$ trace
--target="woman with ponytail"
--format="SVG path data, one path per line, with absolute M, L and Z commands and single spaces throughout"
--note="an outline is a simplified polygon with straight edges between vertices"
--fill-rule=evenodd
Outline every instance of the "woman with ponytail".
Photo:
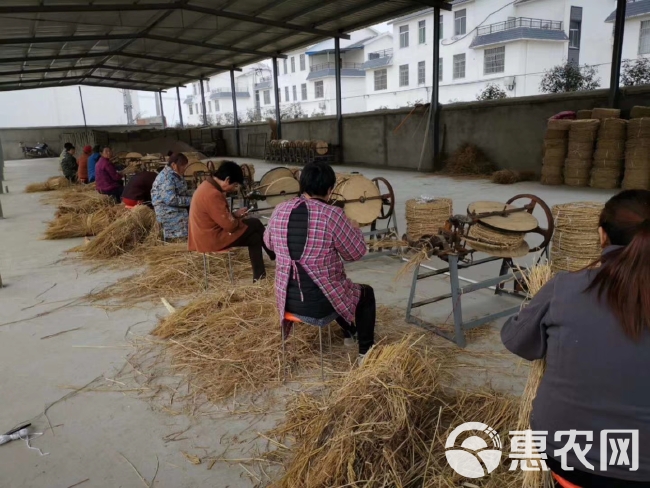
M 501 333 L 502 341 L 508 350 L 527 360 L 546 359 L 546 369 L 533 404 L 531 429 L 545 434 L 547 463 L 560 486 L 616 488 L 650 486 L 650 191 L 631 190 L 621 192 L 608 201 L 601 215 L 599 231 L 603 252 L 599 261 L 587 269 L 572 273 L 560 273 L 547 283 L 520 313 L 506 322 Z M 607 434 L 608 430 L 625 430 L 639 434 Z M 638 441 L 638 459 L 633 456 L 634 443 Z M 572 439 L 570 432 L 579 431 Z

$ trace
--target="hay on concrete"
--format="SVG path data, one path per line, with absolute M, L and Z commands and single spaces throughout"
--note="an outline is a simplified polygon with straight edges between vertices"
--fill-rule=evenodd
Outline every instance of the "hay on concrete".
M 101 194 L 94 192 L 85 192 L 69 191 L 57 197 L 58 204 L 56 214 L 58 216 L 65 214 L 91 214 L 102 209 L 115 204 L 114 200 L 110 196 Z
M 458 148 L 448 159 L 444 170 L 447 174 L 456 175 L 489 175 L 497 169 L 493 163 L 486 156 L 475 144 L 465 143 Z
M 44 182 L 40 183 L 33 183 L 26 186 L 24 191 L 27 193 L 33 193 L 40 192 L 53 191 L 72 186 L 71 185 L 70 181 L 66 178 L 62 176 L 52 177 Z
M 362 367 L 353 370 L 340 381 L 330 393 L 322 397 L 301 395 L 290 405 L 286 422 L 271 433 L 284 445 L 294 442 L 292 449 L 287 453 L 288 460 L 283 478 L 270 486 L 274 488 L 316 488 L 354 486 L 377 487 L 459 487 L 464 479 L 449 466 L 445 456 L 445 440 L 453 429 L 464 422 L 480 419 L 504 435 L 516 425 L 517 399 L 490 393 L 465 393 L 444 391 L 443 382 L 446 357 L 418 345 L 419 338 L 410 336 L 397 343 L 376 347 L 369 352 Z M 480 486 L 506 488 L 520 486 L 520 475 L 501 469 L 485 479 Z
M 491 178 L 491 182 L 498 184 L 512 184 L 525 181 L 532 181 L 536 179 L 536 176 L 534 172 L 526 171 L 501 170 L 494 173 Z
M 108 227 L 116 220 L 122 216 L 126 210 L 124 206 L 120 205 L 109 205 L 90 214 L 76 213 L 65 213 L 59 216 L 49 223 L 44 238 L 50 240 L 73 238 L 90 236 L 94 236 L 98 234 Z

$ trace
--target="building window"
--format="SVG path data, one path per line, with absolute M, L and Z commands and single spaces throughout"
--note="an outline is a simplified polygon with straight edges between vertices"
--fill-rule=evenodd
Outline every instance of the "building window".
M 193 115 L 193 107 L 190 103 L 188 106 L 189 110 L 189 115 Z
M 581 21 L 572 20 L 570 21 L 569 42 L 569 48 L 580 49 L 581 25 Z
M 444 66 L 442 58 L 439 58 L 439 64 L 438 62 L 439 68 L 438 66 L 439 71 L 439 75 L 438 78 L 439 82 L 443 81 L 443 66 Z
M 439 30 L 439 40 L 442 40 L 444 36 L 443 31 L 444 33 L 444 16 L 441 15 L 440 17 Z
M 425 63 L 424 61 L 420 61 L 419 63 L 418 61 L 418 84 L 420 85 L 425 84 Z
M 640 31 L 639 50 L 639 54 L 650 54 L 650 21 L 642 21 Z
M 295 85 L 293 86 L 292 87 L 293 101 L 297 101 L 297 87 Z
M 219 100 L 215 100 L 214 102 L 214 106 L 215 112 L 219 112 L 220 110 L 220 105 Z
M 505 46 L 489 49 L 485 49 L 484 56 L 484 74 L 503 73 L 505 66 Z
M 399 68 L 399 86 L 401 87 L 410 85 L 409 84 L 409 66 L 408 64 L 406 65 L 400 65 Z
M 453 78 L 456 79 L 465 78 L 466 56 L 463 52 L 463 54 L 454 55 L 453 60 L 454 65 L 453 70 Z
M 301 99 L 303 100 L 307 100 L 308 96 L 307 93 L 307 84 L 301 84 Z
M 206 79 L 205 82 L 206 91 L 208 92 L 212 91 L 210 89 L 210 80 L 208 79 Z
M 208 101 L 208 113 L 212 113 L 212 102 L 210 101 Z
M 193 90 L 193 95 L 197 95 L 197 84 L 195 83 L 192 84 Z
M 291 72 L 294 73 L 295 73 L 295 57 L 291 57 Z
M 387 69 L 374 70 L 374 90 L 376 91 L 383 90 L 387 89 Z
M 285 87 L 285 102 L 289 102 L 290 101 L 289 90 L 289 86 Z
M 300 62 L 300 71 L 305 71 L 306 67 L 306 61 L 305 54 L 301 54 L 299 58 Z
M 426 40 L 426 20 L 422 20 L 418 22 L 418 28 L 419 44 L 425 44 Z
M 264 103 L 265 105 L 269 105 L 271 103 L 270 98 L 270 90 L 265 90 L 263 93 Z
M 287 66 L 288 68 L 288 61 L 285 57 L 285 59 L 283 59 L 283 64 L 284 74 L 286 75 L 288 71 Z
M 409 26 L 407 25 L 403 25 L 405 26 L 400 26 L 399 30 L 400 34 L 400 48 L 405 48 L 409 47 Z
M 321 79 L 320 81 L 316 81 L 314 84 L 315 90 L 315 98 L 324 98 L 324 89 L 323 82 Z
M 195 104 L 195 109 L 197 114 L 200 114 L 199 107 L 199 105 L 197 104 Z
M 455 12 L 454 17 L 455 15 L 455 35 L 457 36 L 466 34 L 466 9 L 462 9 Z

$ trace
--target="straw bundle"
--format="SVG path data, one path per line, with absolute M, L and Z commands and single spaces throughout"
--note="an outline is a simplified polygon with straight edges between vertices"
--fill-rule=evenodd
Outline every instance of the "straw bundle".
M 593 111 L 591 110 L 578 110 L 576 114 L 577 119 L 582 120 L 592 119 Z
M 540 180 L 540 182 L 545 185 L 562 185 L 564 181 L 562 174 L 556 175 L 550 174 L 546 174 L 545 175 L 543 171 Z M 562 172 L 562 168 L 559 168 L 560 172 Z M 544 172 L 544 167 L 543 170 Z
M 468 233 L 468 238 L 491 248 L 498 250 L 510 250 L 519 248 L 524 242 L 525 233 L 517 232 L 511 232 L 500 230 L 496 230 L 479 222 L 471 227 Z
M 629 168 L 626 167 L 622 184 L 622 189 L 637 189 L 650 190 L 650 169 L 638 169 L 633 167 Z
M 563 184 L 562 171 L 568 148 L 568 136 L 572 121 L 559 119 L 550 119 L 547 125 L 547 129 L 544 141 L 544 150 L 543 163 L 541 173 L 541 180 L 542 184 L 555 185 Z
M 587 142 L 596 140 L 598 130 L 600 125 L 600 121 L 595 119 L 586 119 L 582 120 L 578 120 L 572 121 L 569 131 L 569 140 L 579 142 Z
M 607 118 L 602 120 L 598 135 L 597 148 L 594 154 L 593 168 L 591 173 L 590 186 L 595 188 L 610 189 L 617 188 L 620 183 L 625 151 L 625 142 L 627 131 L 627 121 L 616 118 Z
M 469 143 L 465 143 L 458 148 L 450 157 L 446 163 L 445 172 L 452 175 L 485 175 L 490 174 L 496 170 L 494 164 L 490 162 L 486 155 L 475 145 Z
M 601 253 L 600 240 L 598 232 L 600 214 L 603 208 L 603 203 L 587 202 L 577 202 L 553 206 L 552 210 L 556 229 L 552 241 L 551 259 L 553 271 L 577 271 L 587 266 L 599 258 Z
M 501 170 L 494 173 L 491 177 L 491 182 L 498 184 L 512 184 L 516 183 L 520 181 L 517 173 L 513 171 L 509 170 Z
M 569 132 L 569 142 L 566 161 L 564 167 L 564 184 L 571 186 L 587 186 L 589 182 L 589 177 L 593 159 L 594 149 L 594 142 L 597 137 L 600 121 L 595 119 L 586 119 L 572 121 Z
M 567 137 L 567 131 L 565 130 L 553 129 L 547 129 L 545 133 L 544 138 L 545 140 L 549 140 L 566 139 Z
M 614 189 L 620 187 L 620 177 L 622 168 L 611 168 L 593 167 L 591 175 L 590 185 L 592 188 L 607 189 Z
M 624 160 L 608 159 L 594 159 L 592 167 L 594 169 L 605 169 L 618 170 L 619 174 L 621 173 L 624 166 Z
M 425 236 L 434 236 L 439 234 L 441 228 L 443 228 L 453 212 L 453 200 L 445 198 L 439 198 L 434 200 L 414 199 L 409 199 L 406 204 L 407 239 L 412 242 L 420 239 Z
M 572 120 L 566 119 L 549 119 L 547 125 L 547 129 L 550 130 L 569 131 L 571 124 Z
M 626 146 L 625 161 L 625 171 L 622 186 L 625 189 L 650 189 L 650 118 L 637 118 L 629 121 L 628 128 L 628 137 Z
M 650 117 L 650 107 L 642 106 L 634 106 L 631 111 L 630 114 L 630 119 L 642 118 L 646 117 Z
M 531 429 L 530 424 L 530 420 L 533 408 L 533 402 L 535 398 L 546 368 L 546 359 L 540 359 L 532 362 L 527 382 L 521 398 L 517 426 L 517 431 L 523 431 Z M 522 274 L 528 293 L 528 300 L 531 300 L 539 291 L 552 277 L 553 271 L 549 265 L 535 265 Z M 523 471 L 522 488 L 532 488 L 553 487 L 552 477 L 549 472 Z
M 561 139 L 548 139 L 544 141 L 544 161 L 546 165 L 547 160 L 551 162 L 555 160 L 561 160 L 566 157 L 567 151 L 567 145 L 566 138 Z
M 489 393 L 448 393 L 443 390 L 441 372 L 445 360 L 423 347 L 418 347 L 415 337 L 407 337 L 395 344 L 375 347 L 368 355 L 362 367 L 350 371 L 331 392 L 323 397 L 301 395 L 290 405 L 286 422 L 272 433 L 284 444 L 286 438 L 296 439 L 295 445 L 288 454 L 290 458 L 283 477 L 271 486 L 275 488 L 318 488 L 352 486 L 381 487 L 422 487 L 459 486 L 464 481 L 449 465 L 445 457 L 444 442 L 453 429 L 462 423 L 477 417 L 503 434 L 516 424 L 516 399 Z M 488 488 L 520 486 L 519 475 L 501 469 L 484 480 L 482 486 Z
M 650 117 L 644 117 L 630 120 L 628 124 L 628 140 L 642 139 L 646 139 L 650 138 Z
M 50 240 L 63 239 L 79 237 L 93 236 L 98 234 L 108 227 L 126 211 L 125 206 L 109 205 L 91 214 L 75 213 L 64 213 L 49 223 L 44 238 Z
M 91 241 L 81 249 L 83 257 L 87 259 L 111 259 L 131 251 L 148 239 L 157 238 L 158 228 L 154 211 L 147 206 L 141 205 L 124 213 L 101 232 Z
M 621 114 L 621 109 L 601 108 L 596 108 L 592 110 L 592 118 L 601 120 L 606 119 L 619 119 Z
M 80 192 L 72 191 L 64 194 L 59 199 L 56 215 L 58 216 L 66 214 L 91 214 L 109 206 L 113 206 L 114 202 L 111 197 L 94 192 Z
M 627 135 L 627 130 L 628 122 L 625 120 L 617 118 L 609 118 L 601 121 L 598 133 L 598 141 L 610 140 L 617 141 L 624 140 Z
M 71 182 L 64 177 L 60 176 L 58 177 L 52 177 L 44 182 L 40 183 L 33 183 L 26 186 L 24 191 L 27 193 L 32 193 L 41 192 L 52 191 L 64 188 L 71 186 Z

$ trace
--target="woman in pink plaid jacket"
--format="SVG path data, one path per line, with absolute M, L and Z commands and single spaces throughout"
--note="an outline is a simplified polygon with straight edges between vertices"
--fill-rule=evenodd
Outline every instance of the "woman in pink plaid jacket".
M 353 345 L 358 339 L 359 353 L 362 358 L 374 344 L 374 331 L 376 316 L 376 302 L 372 287 L 353 283 L 345 274 L 344 263 L 361 259 L 367 252 L 365 241 L 358 224 L 348 219 L 342 209 L 327 203 L 337 180 L 333 169 L 325 163 L 310 163 L 303 168 L 300 180 L 301 196 L 278 205 L 271 218 L 264 237 L 267 247 L 276 253 L 276 298 L 281 320 L 286 327 L 285 313 L 289 313 L 306 323 L 323 327 L 334 320 L 343 328 L 346 345 Z

